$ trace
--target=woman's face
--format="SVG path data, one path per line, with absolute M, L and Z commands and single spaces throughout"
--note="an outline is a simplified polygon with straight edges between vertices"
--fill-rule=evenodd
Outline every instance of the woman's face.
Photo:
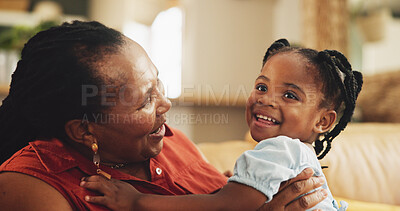
M 102 92 L 102 102 L 111 105 L 109 110 L 95 118 L 94 131 L 94 135 L 98 141 L 99 151 L 102 161 L 115 163 L 122 162 L 139 162 L 147 160 L 158 155 L 163 147 L 163 138 L 165 134 L 165 128 L 164 124 L 166 120 L 165 113 L 170 109 L 171 105 L 170 101 L 165 97 L 162 83 L 158 78 L 158 71 L 149 58 L 144 50 L 137 43 L 127 39 L 127 42 L 118 53 L 105 56 L 101 63 L 97 63 L 97 68 L 105 79 L 106 83 L 103 87 L 99 87 L 99 92 Z

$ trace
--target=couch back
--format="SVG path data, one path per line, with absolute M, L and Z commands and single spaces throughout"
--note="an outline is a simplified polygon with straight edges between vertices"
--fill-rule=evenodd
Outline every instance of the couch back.
M 400 162 L 400 123 L 351 123 L 339 136 L 334 139 L 331 150 L 321 162 L 321 164 L 329 166 L 324 171 L 326 177 L 331 191 L 334 196 L 348 199 L 396 205 L 400 205 Z M 222 172 L 233 169 L 236 160 L 245 150 L 253 149 L 256 144 L 248 132 L 244 140 L 234 140 L 230 141 L 198 144 L 199 148 L 212 165 Z
M 400 124 L 380 123 L 352 123 L 336 138 L 333 141 L 331 150 L 321 162 L 322 165 L 327 165 L 328 167 L 324 172 L 333 195 L 356 200 L 375 202 L 397 205 L 400 205 Z

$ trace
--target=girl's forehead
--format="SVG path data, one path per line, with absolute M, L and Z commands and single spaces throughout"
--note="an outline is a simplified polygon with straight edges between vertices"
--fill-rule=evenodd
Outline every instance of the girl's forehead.
M 296 53 L 284 53 L 280 54 L 277 54 L 273 56 L 267 61 L 260 74 L 258 78 L 263 78 L 271 82 L 281 84 L 293 84 L 300 87 L 315 87 L 319 88 L 322 84 L 318 76 L 318 71 L 314 65 L 309 62 L 302 56 Z
M 301 76 L 306 77 L 311 75 L 311 72 L 315 72 L 315 66 L 313 65 L 306 59 L 301 55 L 297 53 L 291 52 L 285 52 L 274 55 L 268 59 L 261 72 L 261 74 L 268 75 L 274 74 L 275 75 L 288 77 L 286 76 L 294 76 L 298 77 Z

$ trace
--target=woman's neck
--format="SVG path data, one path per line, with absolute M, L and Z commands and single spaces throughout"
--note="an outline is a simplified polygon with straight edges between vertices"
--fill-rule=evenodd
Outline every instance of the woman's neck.
M 118 168 L 114 168 L 122 172 L 130 175 L 147 181 L 151 181 L 151 177 L 149 164 L 149 160 L 145 161 L 136 163 L 124 163 L 123 167 Z M 92 161 L 93 157 L 93 153 L 89 148 L 82 145 L 73 141 L 67 141 L 63 142 L 68 144 L 66 145 L 68 146 L 82 155 L 90 161 Z M 115 165 L 115 164 L 119 165 L 116 163 L 107 162 L 105 163 L 101 161 L 99 162 L 102 164 L 110 167 Z M 101 156 L 100 159 L 102 159 Z
M 150 181 L 151 181 L 151 176 L 150 171 L 149 160 L 146 161 L 138 163 L 130 163 L 123 167 L 118 169 L 120 171 L 143 180 Z

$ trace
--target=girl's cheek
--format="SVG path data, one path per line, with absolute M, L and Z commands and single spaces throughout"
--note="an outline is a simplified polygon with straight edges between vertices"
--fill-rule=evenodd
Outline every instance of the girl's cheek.
M 250 94 L 250 95 L 247 101 L 247 106 L 248 106 L 255 103 L 257 99 L 257 96 L 255 92 L 253 90 Z

